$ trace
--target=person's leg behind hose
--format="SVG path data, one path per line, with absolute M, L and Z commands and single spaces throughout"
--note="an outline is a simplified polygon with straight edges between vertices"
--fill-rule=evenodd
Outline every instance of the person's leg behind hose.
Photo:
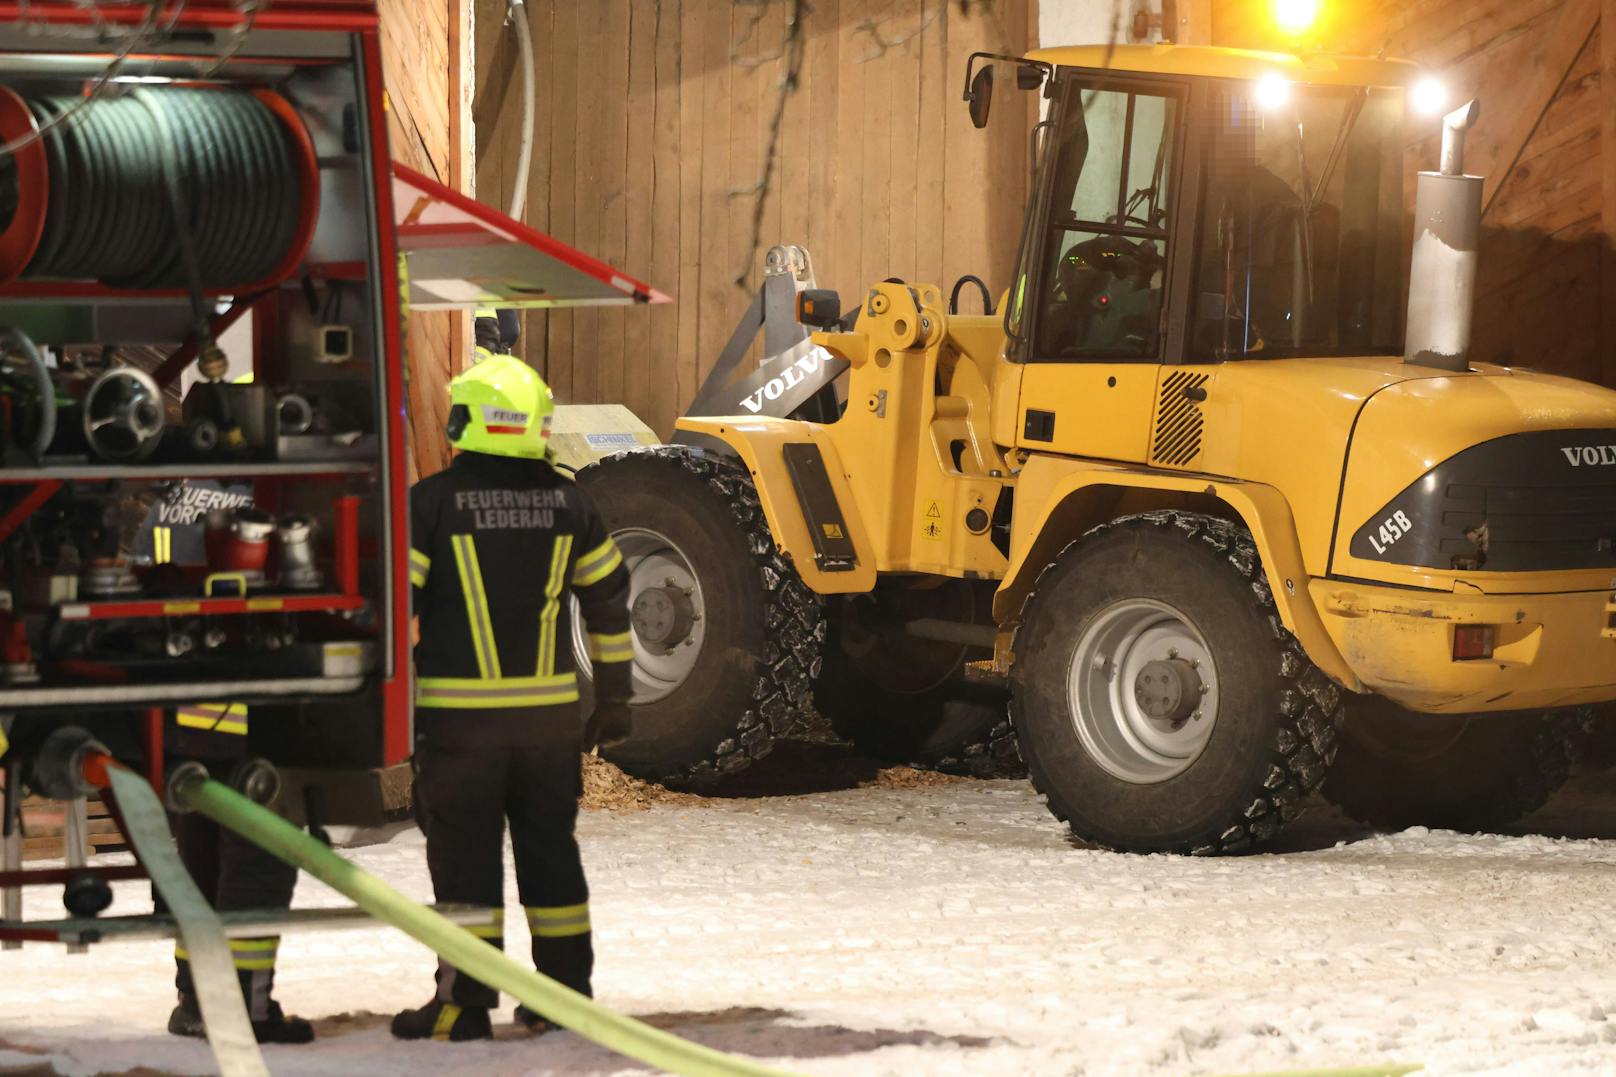
M 178 852 L 201 892 L 219 913 L 256 910 L 277 911 L 289 909 L 297 878 L 297 868 L 200 814 L 182 812 L 171 817 Z M 272 995 L 280 936 L 229 938 L 229 947 L 255 1036 L 262 1043 L 303 1044 L 315 1039 L 310 1021 L 286 1015 Z M 174 712 L 165 739 L 183 758 L 202 759 L 221 772 L 245 758 L 248 711 L 243 705 L 222 703 L 185 705 Z M 189 957 L 182 944 L 175 945 L 177 1002 L 167 1025 L 170 1034 L 203 1038 L 206 1033 Z M 158 895 L 156 902 L 159 912 L 165 909 Z
M 492 924 L 470 926 L 467 930 L 503 950 L 503 860 L 506 751 L 434 742 L 423 736 L 416 748 L 413 808 L 426 840 L 428 865 L 437 902 L 483 906 L 489 908 Z M 422 1007 L 396 1015 L 391 1030 L 397 1038 L 463 1041 L 490 1037 L 490 1010 L 498 1004 L 498 992 L 440 959 L 436 974 L 437 988 L 432 1000 Z

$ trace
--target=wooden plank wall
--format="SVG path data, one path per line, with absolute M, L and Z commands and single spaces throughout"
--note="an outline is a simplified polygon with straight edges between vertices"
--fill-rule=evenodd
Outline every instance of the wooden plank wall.
M 1482 101 L 1481 120 L 1467 147 L 1467 170 L 1490 178 L 1475 330 L 1475 355 L 1616 385 L 1616 324 L 1600 294 L 1616 296 L 1616 275 L 1610 254 L 1616 219 L 1616 147 L 1602 152 L 1602 142 L 1616 143 L 1616 78 L 1601 78 L 1602 57 L 1608 52 L 1599 26 L 1601 0 L 1348 0 L 1332 5 L 1336 16 L 1320 33 L 1333 51 L 1402 56 L 1421 62 L 1443 78 L 1455 104 L 1473 95 Z M 1213 0 L 1213 36 L 1216 44 L 1274 48 L 1266 4 L 1245 0 Z M 1422 131 L 1411 130 L 1408 170 L 1435 167 L 1440 136 L 1438 122 L 1427 120 Z
M 787 100 L 774 179 L 764 207 L 761 247 L 752 253 L 753 188 L 762 172 L 781 75 L 790 0 L 528 0 L 537 57 L 538 121 L 526 221 L 649 282 L 676 300 L 656 308 L 561 311 L 528 315 L 520 352 L 546 376 L 564 403 L 623 402 L 666 437 L 728 338 L 759 280 L 763 252 L 781 241 L 807 246 L 821 284 L 853 297 L 888 275 L 951 285 L 960 274 L 975 273 L 1006 289 L 1020 231 L 1032 98 L 1001 86 L 993 125 L 980 133 L 970 126 L 961 97 L 965 59 L 973 49 L 1023 52 L 1037 20 L 1025 0 L 813 0 L 805 20 L 805 56 L 798 91 Z M 506 0 L 476 0 L 477 194 L 504 209 L 513 186 L 520 124 L 520 81 L 514 33 L 504 26 Z
M 389 99 L 389 136 L 393 158 L 453 187 L 464 190 L 469 178 L 469 135 L 463 119 L 469 113 L 462 50 L 464 30 L 469 24 L 469 0 L 381 0 L 380 9 L 384 73 Z M 465 316 L 441 312 L 419 312 L 410 316 L 407 346 L 410 362 L 409 409 L 412 431 L 409 481 L 445 467 L 450 455 L 443 431 L 447 418 L 447 380 L 464 360 Z

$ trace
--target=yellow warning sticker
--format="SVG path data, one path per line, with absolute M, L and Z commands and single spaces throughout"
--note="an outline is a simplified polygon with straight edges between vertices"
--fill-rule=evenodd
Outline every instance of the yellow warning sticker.
M 920 529 L 921 537 L 939 542 L 943 537 L 943 529 L 941 523 L 943 516 L 943 512 L 940 501 L 933 499 L 928 502 Z
M 840 525 L 835 523 L 823 523 L 822 530 L 826 538 L 832 540 L 840 540 L 844 538 L 844 533 Z

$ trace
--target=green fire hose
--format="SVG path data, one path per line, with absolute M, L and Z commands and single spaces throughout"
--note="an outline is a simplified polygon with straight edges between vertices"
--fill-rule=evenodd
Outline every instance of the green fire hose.
M 203 814 L 333 887 L 377 919 L 393 925 L 434 950 L 451 964 L 571 1030 L 607 1048 L 650 1065 L 689 1077 L 790 1077 L 784 1072 L 698 1045 L 609 1010 L 553 980 L 522 965 L 434 911 L 411 900 L 330 850 L 325 844 L 227 786 L 199 775 L 177 782 L 173 792 L 180 806 Z

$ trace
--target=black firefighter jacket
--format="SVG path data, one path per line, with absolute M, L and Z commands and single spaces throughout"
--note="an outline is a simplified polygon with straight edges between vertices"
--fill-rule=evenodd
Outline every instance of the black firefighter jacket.
M 415 649 L 417 728 L 422 737 L 441 743 L 527 745 L 554 740 L 558 733 L 581 733 L 577 663 L 574 656 L 571 595 L 576 593 L 587 630 L 597 698 L 605 702 L 630 699 L 633 650 L 628 607 L 629 577 L 620 554 L 591 503 L 575 484 L 544 462 L 466 452 L 447 469 L 412 487 L 410 571 L 421 636 Z

